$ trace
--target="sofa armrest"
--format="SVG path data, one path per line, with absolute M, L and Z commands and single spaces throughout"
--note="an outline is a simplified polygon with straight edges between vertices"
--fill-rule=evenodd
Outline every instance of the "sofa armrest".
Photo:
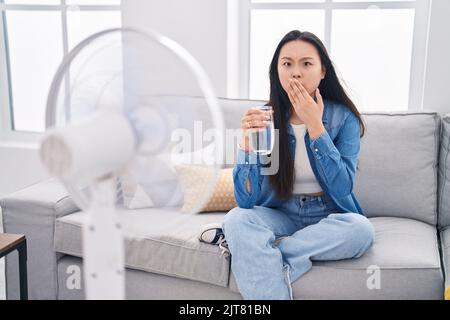
M 4 232 L 22 234 L 27 237 L 27 255 L 29 299 L 57 299 L 57 255 L 54 250 L 54 232 L 55 220 L 59 217 L 79 211 L 77 207 L 62 184 L 57 179 L 48 179 L 3 197 L 0 201 L 0 205 L 2 209 Z M 15 252 L 6 257 L 6 290 L 8 299 L 19 299 L 19 272 L 17 253 Z
M 446 227 L 443 231 L 442 229 L 440 233 L 441 245 L 441 253 L 443 266 L 443 270 L 445 279 L 445 298 L 446 300 L 450 300 L 450 227 Z

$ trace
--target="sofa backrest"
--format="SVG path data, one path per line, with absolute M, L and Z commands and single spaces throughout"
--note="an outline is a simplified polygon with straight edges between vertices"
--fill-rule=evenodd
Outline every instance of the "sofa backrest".
M 441 115 L 435 112 L 382 112 L 380 113 L 362 113 L 367 129 L 366 135 L 361 139 L 361 147 L 359 159 L 359 170 L 357 170 L 354 188 L 354 193 L 368 217 L 386 216 L 416 219 L 433 225 L 437 224 L 437 199 L 438 185 L 437 178 Z
M 441 115 L 435 112 L 380 112 L 378 113 L 362 113 L 367 130 L 361 141 L 361 147 L 354 188 L 354 193 L 365 213 L 369 217 L 383 216 L 411 218 L 431 224 L 436 225 L 438 205 L 437 201 L 438 185 L 437 179 Z M 219 99 L 224 115 L 227 128 L 239 128 L 240 120 L 246 109 L 252 106 L 261 104 L 261 101 L 223 99 Z M 448 213 L 449 202 L 442 201 L 440 206 L 446 206 Z M 450 222 L 448 216 L 441 221 Z
M 441 146 L 439 160 L 439 191 L 438 195 L 439 211 L 439 228 L 444 228 L 450 226 L 450 154 L 450 114 L 448 114 L 443 117 L 442 121 L 441 140 Z

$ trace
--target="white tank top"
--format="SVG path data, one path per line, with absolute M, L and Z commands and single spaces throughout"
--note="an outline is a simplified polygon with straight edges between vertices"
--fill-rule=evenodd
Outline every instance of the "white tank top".
M 294 183 L 293 194 L 314 193 L 321 192 L 323 191 L 316 178 L 312 170 L 309 160 L 306 148 L 305 143 L 304 137 L 306 133 L 306 125 L 304 124 L 297 125 L 291 124 L 293 128 L 295 135 L 296 139 L 295 160 L 295 165 L 294 165 L 296 177 Z

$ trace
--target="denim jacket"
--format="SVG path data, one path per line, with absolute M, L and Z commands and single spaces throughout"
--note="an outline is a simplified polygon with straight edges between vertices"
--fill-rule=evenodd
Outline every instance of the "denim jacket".
M 358 119 L 351 110 L 344 105 L 324 99 L 324 109 L 322 119 L 323 124 L 326 130 L 322 135 L 312 141 L 307 131 L 304 137 L 308 156 L 313 173 L 322 189 L 333 201 L 342 212 L 352 212 L 365 215 L 352 191 L 354 183 L 357 161 L 360 148 L 360 129 Z M 246 208 L 251 208 L 255 205 L 277 208 L 282 205 L 282 200 L 277 199 L 274 192 L 269 184 L 269 176 L 261 174 L 262 164 L 267 162 L 261 161 L 260 156 L 253 152 L 248 153 L 237 147 L 237 162 L 233 169 L 234 195 L 239 207 Z M 292 158 L 295 158 L 296 137 L 286 114 L 286 120 L 288 124 L 288 134 Z M 250 181 L 250 192 L 247 191 L 246 183 L 248 177 Z

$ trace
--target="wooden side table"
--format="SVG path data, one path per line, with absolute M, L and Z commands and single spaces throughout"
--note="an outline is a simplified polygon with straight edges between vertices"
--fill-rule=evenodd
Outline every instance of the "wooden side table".
M 25 235 L 15 234 L 10 234 L 0 233 L 0 259 L 16 249 L 18 251 L 19 259 L 19 266 L 20 288 L 20 300 L 28 300 L 27 275 L 27 252 L 26 239 Z

